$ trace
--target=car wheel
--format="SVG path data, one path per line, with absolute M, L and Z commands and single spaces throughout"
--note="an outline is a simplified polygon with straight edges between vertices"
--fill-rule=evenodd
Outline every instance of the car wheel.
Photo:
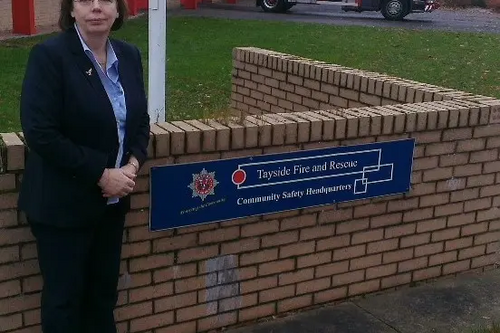
M 408 6 L 408 2 L 404 0 L 389 0 L 385 1 L 382 7 L 381 11 L 384 17 L 389 20 L 401 20 L 408 14 L 409 10 Z
M 277 13 L 284 12 L 288 9 L 285 3 L 285 0 L 261 0 L 261 5 L 262 9 L 266 12 L 272 12 Z

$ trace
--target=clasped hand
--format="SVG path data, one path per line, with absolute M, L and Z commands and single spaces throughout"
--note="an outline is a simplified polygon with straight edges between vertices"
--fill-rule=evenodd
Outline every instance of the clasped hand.
M 98 184 L 102 190 L 103 196 L 108 198 L 112 197 L 116 197 L 120 198 L 125 196 L 132 192 L 134 188 L 135 184 L 135 179 L 137 176 L 134 169 L 125 166 L 121 168 L 107 169 L 106 168 Z

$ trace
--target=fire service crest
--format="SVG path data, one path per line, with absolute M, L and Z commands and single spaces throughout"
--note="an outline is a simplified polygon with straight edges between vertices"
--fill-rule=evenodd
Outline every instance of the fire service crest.
M 191 174 L 193 178 L 188 187 L 192 190 L 192 198 L 199 197 L 203 202 L 207 196 L 212 195 L 216 195 L 214 190 L 218 183 L 218 182 L 215 178 L 215 172 L 208 172 L 204 167 L 200 173 Z

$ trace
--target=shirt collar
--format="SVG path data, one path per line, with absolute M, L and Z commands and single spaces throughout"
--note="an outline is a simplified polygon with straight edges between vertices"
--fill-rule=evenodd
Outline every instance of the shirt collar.
M 108 69 L 113 66 L 114 66 L 118 63 L 118 59 L 109 39 L 107 41 L 107 69 Z M 75 21 L 74 25 L 81 43 L 84 50 L 86 54 L 90 53 L 95 57 L 94 53 L 92 51 L 83 39 L 83 38 Z

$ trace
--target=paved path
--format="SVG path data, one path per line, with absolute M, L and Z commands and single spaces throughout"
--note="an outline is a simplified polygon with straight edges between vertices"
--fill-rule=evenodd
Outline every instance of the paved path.
M 197 10 L 174 10 L 171 15 L 195 16 L 240 19 L 277 20 L 296 22 L 304 22 L 337 25 L 353 25 L 375 27 L 392 27 L 425 30 L 429 29 L 462 32 L 477 32 L 500 33 L 500 14 L 478 8 L 462 10 L 439 9 L 431 13 L 414 13 L 407 16 L 404 21 L 396 22 L 385 20 L 380 12 L 367 12 L 359 13 L 342 11 L 338 6 L 300 4 L 295 6 L 288 12 L 284 14 L 264 13 L 260 7 L 255 7 L 253 0 L 236 0 L 240 2 L 236 5 L 217 3 L 200 5 Z
M 485 273 L 470 273 L 439 280 L 435 282 L 411 288 L 403 288 L 398 291 L 379 294 L 333 306 L 329 306 L 250 326 L 226 331 L 226 333 L 470 333 L 472 329 L 486 327 L 493 322 L 499 323 L 500 317 L 500 270 L 492 270 Z

